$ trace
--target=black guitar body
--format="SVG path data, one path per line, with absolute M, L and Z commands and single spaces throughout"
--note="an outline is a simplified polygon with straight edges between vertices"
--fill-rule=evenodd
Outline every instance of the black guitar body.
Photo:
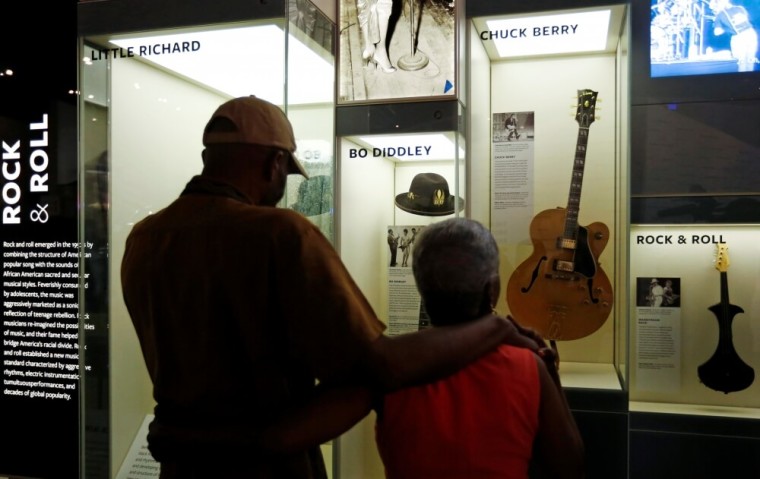
M 740 391 L 747 388 L 753 383 L 755 374 L 753 368 L 746 364 L 739 356 L 734 347 L 732 337 L 732 323 L 735 315 L 745 312 L 742 308 L 730 303 L 727 271 L 729 264 L 727 249 L 726 243 L 717 243 L 717 258 L 715 267 L 720 273 L 720 302 L 708 308 L 717 318 L 719 325 L 719 337 L 717 349 L 709 360 L 698 367 L 698 377 L 704 385 L 714 390 L 726 393 Z
M 726 305 L 718 304 L 708 307 L 716 316 L 720 324 L 721 335 L 716 351 L 710 359 L 698 367 L 698 375 L 702 383 L 711 389 L 725 393 L 740 391 L 746 389 L 753 383 L 755 375 L 754 370 L 741 359 L 735 349 L 730 339 L 730 335 L 733 319 L 736 314 L 745 312 L 741 307 L 731 304 Z M 728 332 L 728 339 L 724 338 Z

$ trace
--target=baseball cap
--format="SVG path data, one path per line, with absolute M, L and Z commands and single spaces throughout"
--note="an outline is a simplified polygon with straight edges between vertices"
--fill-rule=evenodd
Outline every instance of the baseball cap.
M 295 156 L 296 144 L 291 123 L 281 109 L 271 103 L 252 95 L 229 100 L 218 107 L 209 120 L 204 130 L 203 137 L 203 145 L 222 144 L 251 144 L 282 149 L 290 153 L 289 168 L 289 173 L 300 174 L 308 178 L 306 171 Z M 210 126 L 216 118 L 227 118 L 236 128 L 232 131 L 208 131 Z

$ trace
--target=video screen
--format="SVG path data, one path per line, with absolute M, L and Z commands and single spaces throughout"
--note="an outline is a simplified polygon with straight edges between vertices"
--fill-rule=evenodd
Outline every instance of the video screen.
M 758 50 L 758 33 L 760 29 L 760 0 L 651 0 L 650 25 L 650 76 L 657 77 L 686 76 L 760 71 L 760 54 Z

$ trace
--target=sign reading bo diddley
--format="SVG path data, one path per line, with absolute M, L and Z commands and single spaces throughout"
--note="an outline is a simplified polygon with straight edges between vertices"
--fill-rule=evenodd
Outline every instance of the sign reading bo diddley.
M 367 148 L 349 149 L 349 158 L 364 158 L 369 156 L 376 157 L 408 159 L 430 159 L 432 146 L 426 145 L 418 145 L 404 146 L 401 145 L 378 148 L 379 147 Z
M 3 203 L 2 216 L 2 225 L 17 225 L 27 218 L 33 222 L 46 223 L 49 216 L 47 209 L 48 205 L 38 203 L 27 212 L 22 209 L 21 201 L 25 190 L 31 193 L 48 193 L 48 176 L 47 172 L 49 161 L 47 150 L 48 144 L 48 115 L 43 113 L 41 121 L 29 124 L 30 136 L 30 153 L 27 158 L 22 158 L 21 152 L 21 140 L 2 141 L 2 175 L 3 179 L 2 196 Z M 28 167 L 30 171 L 26 184 L 21 184 L 23 170 Z

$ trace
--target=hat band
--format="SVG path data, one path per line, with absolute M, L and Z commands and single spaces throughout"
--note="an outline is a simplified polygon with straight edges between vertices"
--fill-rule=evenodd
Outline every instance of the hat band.
M 443 207 L 446 203 L 446 199 L 449 195 L 442 189 L 436 189 L 429 195 L 420 195 L 410 191 L 407 195 L 408 200 L 413 204 L 423 208 L 438 207 Z

